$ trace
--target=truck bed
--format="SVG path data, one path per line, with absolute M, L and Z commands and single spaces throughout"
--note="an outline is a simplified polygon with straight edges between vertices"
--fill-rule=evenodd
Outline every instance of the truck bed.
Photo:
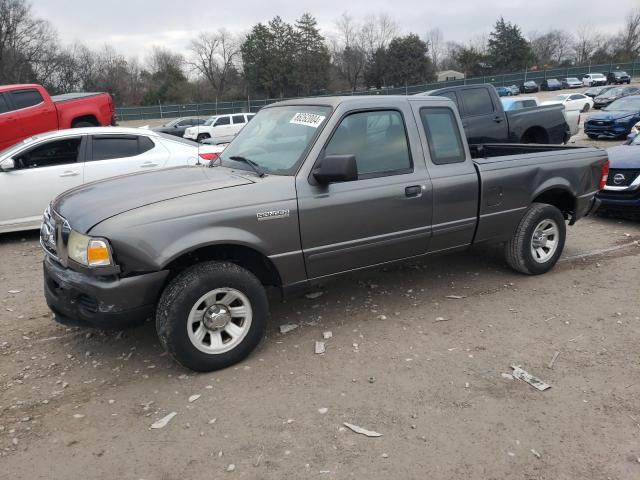
M 96 96 L 103 95 L 103 92 L 78 92 L 74 93 L 69 93 L 53 96 L 51 96 L 52 101 L 56 103 L 64 102 Z
M 481 159 L 483 163 L 495 161 L 495 157 L 499 157 L 515 155 L 522 155 L 536 153 L 564 151 L 573 151 L 577 149 L 587 149 L 592 147 L 580 145 L 573 145 L 569 146 L 565 145 L 529 144 L 522 144 L 501 143 L 497 144 L 469 144 L 471 156 L 475 161 Z

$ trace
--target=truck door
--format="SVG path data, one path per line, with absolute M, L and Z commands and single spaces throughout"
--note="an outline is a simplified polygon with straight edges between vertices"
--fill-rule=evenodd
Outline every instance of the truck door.
M 27 89 L 14 90 L 9 93 L 17 115 L 22 138 L 29 137 L 41 133 L 59 129 L 58 128 L 57 112 L 52 102 L 46 102 L 39 91 L 33 88 Z
M 0 151 L 10 146 L 23 138 L 21 135 L 17 120 L 17 114 L 12 109 L 11 105 L 5 95 L 0 93 Z
M 457 118 L 451 106 L 433 104 L 424 102 L 412 101 L 412 107 L 419 126 L 421 140 L 425 146 L 425 154 L 433 191 L 433 207 L 432 236 L 430 244 L 430 251 L 435 252 L 465 247 L 471 244 L 476 227 L 479 192 L 479 181 L 478 176 L 463 139 Z
M 84 182 L 88 182 L 129 173 L 148 171 L 165 167 L 169 157 L 169 153 L 165 147 L 158 142 L 155 142 L 145 135 L 100 134 L 91 136 L 91 140 L 87 150 Z
M 470 144 L 483 143 L 502 143 L 507 141 L 509 136 L 508 127 L 504 113 L 501 107 L 494 104 L 491 93 L 486 86 L 479 86 L 475 88 L 469 88 L 463 89 L 457 92 L 462 109 L 460 113 L 463 125 L 467 139 Z
M 358 180 L 318 186 L 309 172 L 301 172 L 296 181 L 298 197 L 301 240 L 308 277 L 314 278 L 426 253 L 429 242 L 431 219 L 431 186 L 417 134 L 417 128 L 409 107 L 405 105 L 400 109 L 395 108 L 333 113 L 339 120 L 329 130 L 331 136 L 321 138 L 322 148 L 315 165 L 326 155 L 355 155 L 358 171 Z

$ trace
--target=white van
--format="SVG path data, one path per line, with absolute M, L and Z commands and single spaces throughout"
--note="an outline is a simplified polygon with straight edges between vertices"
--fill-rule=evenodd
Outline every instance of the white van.
M 186 129 L 183 137 L 201 142 L 206 139 L 212 139 L 209 143 L 220 144 L 229 143 L 255 114 L 253 113 L 240 113 L 238 114 L 229 114 L 212 116 L 202 125 L 194 126 Z

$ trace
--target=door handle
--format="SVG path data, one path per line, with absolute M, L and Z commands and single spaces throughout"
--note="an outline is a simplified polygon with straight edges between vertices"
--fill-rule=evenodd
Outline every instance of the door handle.
M 418 185 L 413 185 L 415 186 L 409 186 L 405 188 L 405 196 L 411 198 L 416 197 L 420 197 L 422 194 L 422 190 L 423 192 L 422 186 Z
M 500 123 L 502 122 L 502 118 L 500 116 L 496 116 L 495 115 L 494 120 L 496 123 Z
M 159 166 L 159 164 L 152 162 L 146 162 L 142 164 L 141 163 L 140 168 L 146 168 L 155 167 Z
M 59 177 L 72 177 L 77 176 L 80 174 L 76 171 L 66 171 L 59 175 Z

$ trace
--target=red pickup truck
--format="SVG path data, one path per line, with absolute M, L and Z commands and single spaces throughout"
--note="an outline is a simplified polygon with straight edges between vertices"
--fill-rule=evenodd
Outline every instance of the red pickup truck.
M 81 127 L 115 125 L 115 109 L 111 96 L 106 93 L 73 93 L 51 97 L 43 86 L 34 84 L 0 86 L 0 151 L 26 138 L 36 134 L 54 130 Z

